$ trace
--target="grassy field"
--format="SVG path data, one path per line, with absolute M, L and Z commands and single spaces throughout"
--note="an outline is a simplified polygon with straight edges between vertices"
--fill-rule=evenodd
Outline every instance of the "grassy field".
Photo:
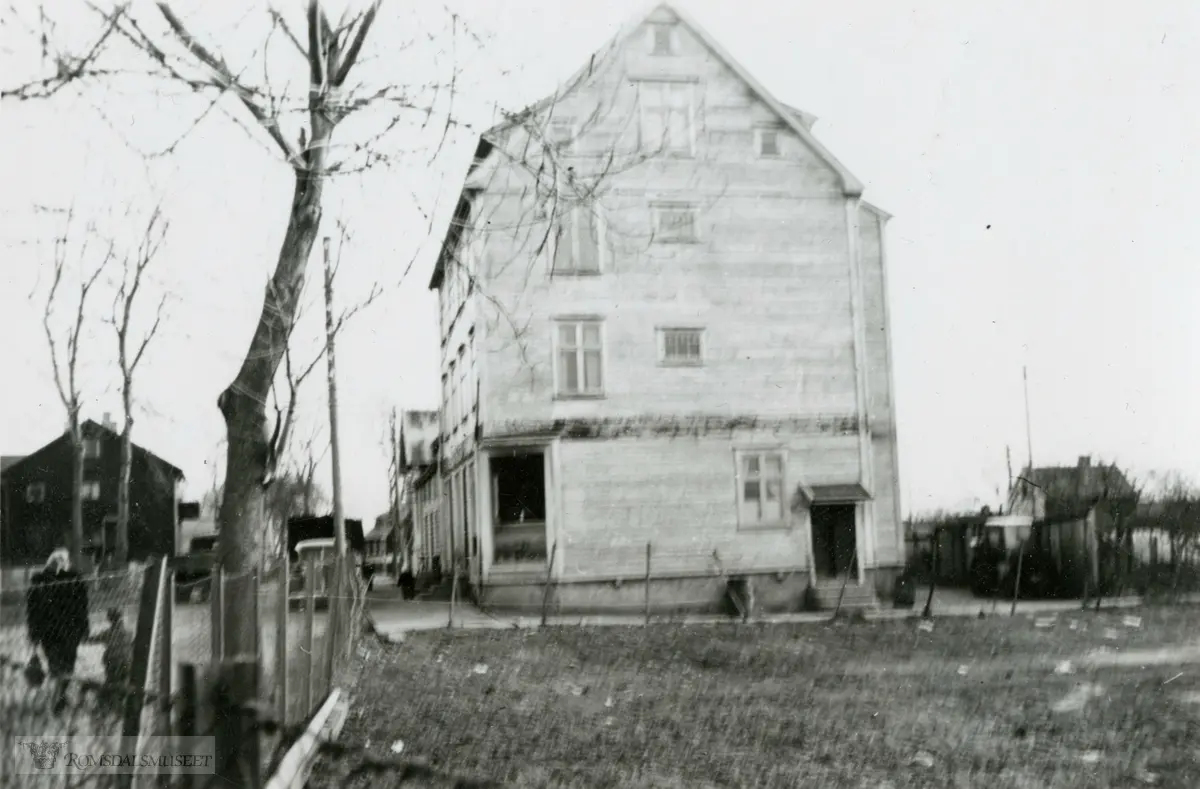
M 917 621 L 795 626 L 722 625 L 718 626 L 447 632 L 414 635 L 402 646 L 372 644 L 362 660 L 343 741 L 363 745 L 377 758 L 391 758 L 395 741 L 404 743 L 401 756 L 445 770 L 520 787 L 781 787 L 986 787 L 990 789 L 1145 786 L 1200 787 L 1200 608 L 1158 608 L 1132 612 L 1071 614 L 1037 622 L 1031 618 L 937 619 L 928 633 Z M 354 758 L 323 761 L 310 786 L 346 789 L 389 784 L 380 774 L 346 778 Z

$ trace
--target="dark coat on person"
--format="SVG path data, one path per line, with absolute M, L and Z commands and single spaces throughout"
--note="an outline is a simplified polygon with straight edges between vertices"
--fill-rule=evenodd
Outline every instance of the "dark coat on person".
M 46 570 L 33 576 L 27 598 L 27 625 L 30 640 L 44 651 L 52 675 L 68 674 L 73 672 L 79 644 L 87 637 L 90 629 L 87 587 L 79 573 L 73 570 L 56 568 Z

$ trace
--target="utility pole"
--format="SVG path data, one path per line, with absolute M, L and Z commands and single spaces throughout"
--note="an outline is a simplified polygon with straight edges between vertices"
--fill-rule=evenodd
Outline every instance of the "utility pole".
M 342 495 L 336 383 L 335 336 L 333 313 L 333 274 L 330 251 L 330 239 L 326 235 L 323 239 L 324 284 L 328 396 L 331 450 L 333 511 L 335 547 L 332 592 L 330 599 L 327 636 L 328 644 L 325 653 L 325 677 L 332 684 L 334 667 L 348 652 L 349 622 L 350 609 L 346 604 L 346 593 L 353 588 L 350 576 L 351 565 L 347 558 L 344 515 Z
M 327 235 L 323 240 L 325 316 L 328 394 L 332 468 L 332 490 L 335 546 L 336 555 L 341 558 L 346 556 L 346 545 L 343 503 L 342 496 L 336 377 L 335 345 L 333 311 L 333 270 L 331 264 L 330 239 Z

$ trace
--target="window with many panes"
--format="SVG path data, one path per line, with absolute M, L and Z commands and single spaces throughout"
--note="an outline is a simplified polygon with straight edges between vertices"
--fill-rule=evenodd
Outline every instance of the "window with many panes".
M 606 227 L 597 205 L 581 205 L 562 210 L 551 248 L 553 274 L 600 274 L 605 259 Z
M 697 231 L 696 210 L 692 205 L 680 204 L 661 203 L 652 205 L 653 233 L 653 240 L 657 242 L 672 243 L 685 243 L 697 241 Z
M 665 153 L 681 156 L 693 156 L 695 144 L 695 84 L 690 82 L 654 81 L 641 81 L 639 85 L 640 147 L 645 152 L 660 150 Z
M 602 324 L 598 319 L 586 320 L 563 320 L 558 322 L 556 337 L 556 377 L 558 394 L 568 396 L 603 395 L 603 365 Z
M 786 524 L 786 513 L 784 497 L 784 487 L 786 456 L 783 450 L 744 450 L 736 452 L 739 526 L 743 528 L 766 527 L 778 527 Z
M 659 362 L 665 365 L 698 366 L 703 363 L 703 329 L 697 328 L 670 327 L 658 330 Z

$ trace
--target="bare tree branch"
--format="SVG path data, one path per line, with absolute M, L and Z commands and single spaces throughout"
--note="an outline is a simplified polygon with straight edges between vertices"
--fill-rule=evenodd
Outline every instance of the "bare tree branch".
M 224 61 L 204 46 L 191 34 L 178 16 L 173 11 L 169 3 L 160 1 L 156 5 L 174 33 L 184 45 L 197 59 L 211 70 L 222 89 L 230 91 L 238 98 L 254 118 L 277 144 L 289 163 L 295 163 L 300 155 L 284 136 L 275 118 L 268 115 L 255 99 L 254 94 L 237 79 Z

